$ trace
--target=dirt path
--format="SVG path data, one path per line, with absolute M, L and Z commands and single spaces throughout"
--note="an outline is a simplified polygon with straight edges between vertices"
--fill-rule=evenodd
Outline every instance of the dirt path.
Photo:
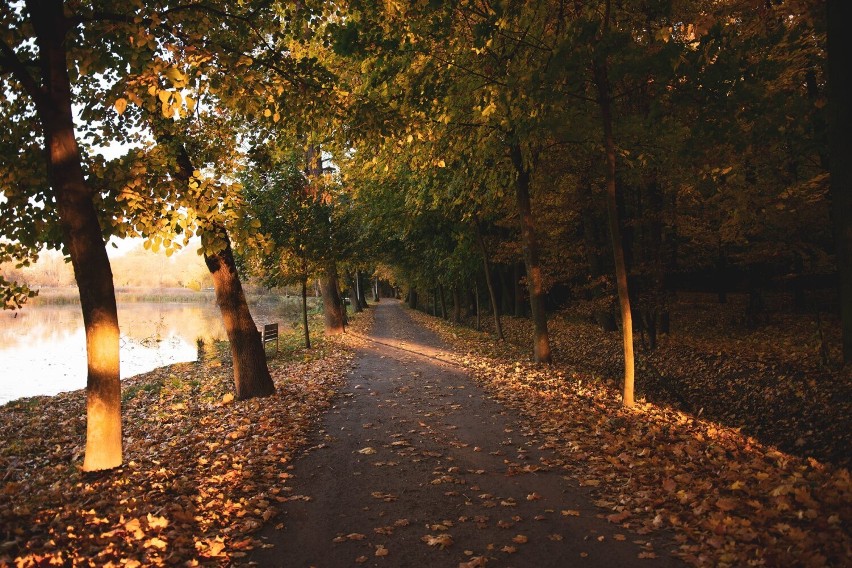
M 600 566 L 679 566 L 659 542 L 654 550 L 658 558 L 645 558 L 652 549 L 647 537 L 633 535 L 601 519 L 586 492 L 547 466 L 549 454 L 528 445 L 521 420 L 492 400 L 457 367 L 441 360 L 442 343 L 434 334 L 413 322 L 398 302 L 383 301 L 375 307 L 375 320 L 370 339 L 357 353 L 356 364 L 336 405 L 329 412 L 309 451 L 295 463 L 289 485 L 292 489 L 278 528 L 266 527 L 260 537 L 272 546 L 254 551 L 250 559 L 264 567 L 332 567 L 355 566 L 415 567 L 500 566 L 533 567 Z

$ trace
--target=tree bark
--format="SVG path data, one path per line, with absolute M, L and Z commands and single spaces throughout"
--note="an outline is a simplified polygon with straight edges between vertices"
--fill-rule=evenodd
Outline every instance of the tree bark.
M 479 331 L 481 330 L 481 317 L 480 302 L 478 284 L 476 284 L 474 291 L 475 302 L 476 322 L 476 330 Z
M 366 298 L 366 292 L 364 284 L 362 275 L 360 271 L 356 271 L 357 293 L 359 303 L 362 310 L 369 308 Z
M 375 277 L 374 288 L 374 302 L 379 303 L 380 301 L 380 295 L 379 280 L 378 276 Z
M 303 274 L 301 285 L 302 305 L 302 319 L 305 341 L 305 348 L 310 349 L 311 347 L 308 316 L 307 303 L 307 274 Z
M 488 254 L 478 218 L 474 215 L 474 221 L 477 240 L 483 260 L 483 268 L 493 314 L 496 338 L 500 341 L 504 341 L 504 336 L 501 320 L 492 278 L 491 268 L 488 259 Z M 477 294 L 477 329 L 479 329 L 479 299 Z
M 342 306 L 342 301 L 338 287 L 338 275 L 336 262 L 330 261 L 325 264 L 324 270 L 325 274 L 321 281 L 321 290 L 323 301 L 324 323 L 325 332 L 328 334 L 339 334 L 345 331 L 345 317 Z
M 624 363 L 623 404 L 626 408 L 634 405 L 634 371 L 633 328 L 626 268 L 617 202 L 616 165 L 616 153 L 612 126 L 611 103 L 611 94 L 607 71 L 606 57 L 596 55 L 593 65 L 593 72 L 598 94 L 598 102 L 601 113 L 606 161 L 606 190 L 608 219 L 612 243 L 618 295 L 622 324 Z M 607 20 L 609 12 L 607 8 Z
M 119 336 L 117 312 L 111 268 L 93 200 L 93 191 L 86 185 L 80 152 L 74 133 L 71 86 L 67 68 L 66 31 L 69 27 L 63 12 L 63 2 L 59 0 L 40 2 L 30 0 L 25 3 L 36 34 L 41 74 L 41 87 L 37 86 L 31 76 L 19 77 L 34 100 L 43 131 L 49 180 L 55 196 L 60 227 L 72 264 L 79 292 L 86 338 L 87 360 L 87 420 L 84 471 L 111 469 L 122 465 L 122 451 Z
M 438 294 L 440 302 L 441 314 L 442 319 L 448 319 L 448 314 L 444 291 L 443 287 L 440 282 L 438 285 Z
M 350 288 L 349 293 L 350 299 L 350 303 L 353 307 L 354 313 L 360 313 L 362 309 L 359 298 L 360 292 L 359 288 L 358 275 L 357 270 L 353 276 L 349 276 L 349 284 Z
M 531 205 L 530 188 L 530 174 L 524 163 L 520 145 L 515 144 L 510 147 L 511 158 L 517 174 L 515 182 L 517 209 L 518 208 L 524 257 L 526 268 L 528 292 L 534 329 L 534 361 L 540 363 L 552 363 L 552 357 L 547 322 L 547 317 L 544 305 L 544 290 L 542 269 L 539 257 L 539 247 L 535 230 Z
M 827 0 L 828 77 L 830 192 L 834 213 L 836 259 L 839 275 L 839 297 L 842 337 L 842 351 L 844 365 L 852 364 L 852 113 L 849 102 L 852 98 L 852 60 L 848 43 L 845 39 L 845 28 L 852 17 L 852 4 L 847 0 Z
M 204 254 L 205 262 L 212 277 L 216 299 L 230 344 L 233 362 L 236 397 L 240 400 L 271 395 L 275 392 L 274 384 L 268 369 L 262 338 L 250 313 L 236 267 L 229 238 L 224 228 L 218 228 L 217 239 L 225 240 L 225 248 L 217 252 Z
M 412 309 L 417 309 L 418 299 L 416 290 L 412 287 L 409 291 L 408 298 L 409 307 Z
M 249 310 L 234 259 L 229 235 L 224 227 L 214 223 L 207 237 L 213 242 L 224 243 L 224 248 L 215 252 L 204 252 L 205 263 L 212 277 L 217 305 L 220 310 L 232 353 L 236 396 L 240 400 L 271 395 L 276 391 L 267 364 L 263 341 Z M 195 168 L 185 146 L 171 134 L 158 129 L 155 122 L 155 134 L 158 144 L 169 145 L 174 153 L 177 167 L 175 177 L 180 181 L 188 184 L 193 177 Z

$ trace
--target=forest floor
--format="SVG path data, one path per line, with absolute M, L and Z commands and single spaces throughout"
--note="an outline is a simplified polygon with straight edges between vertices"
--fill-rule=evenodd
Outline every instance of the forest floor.
M 852 484 L 848 470 L 826 459 L 805 456 L 804 445 L 792 443 L 796 456 L 704 412 L 643 401 L 631 410 L 621 408 L 615 382 L 594 367 L 607 359 L 612 337 L 584 336 L 573 322 L 553 320 L 557 366 L 533 366 L 523 345 L 524 320 L 507 319 L 511 342 L 497 344 L 485 334 L 405 309 L 396 302 L 385 300 L 358 317 L 346 337 L 325 340 L 312 351 L 294 349 L 269 360 L 278 393 L 266 399 L 232 401 L 230 363 L 223 351 L 201 364 L 179 364 L 130 379 L 124 383 L 125 466 L 111 472 L 84 474 L 79 469 L 85 424 L 83 391 L 16 401 L 0 409 L 0 565 L 174 566 L 179 565 L 299 565 L 318 549 L 323 565 L 493 566 L 587 565 L 818 566 L 845 566 L 852 555 Z M 682 351 L 687 371 L 677 375 L 683 396 L 712 384 L 718 366 L 689 361 L 689 351 Z M 741 398 L 757 400 L 767 387 L 748 390 L 749 375 L 731 373 L 740 386 L 718 390 L 719 404 L 737 408 Z M 849 415 L 835 414 L 830 427 L 841 434 Z M 570 361 L 588 351 L 580 366 Z

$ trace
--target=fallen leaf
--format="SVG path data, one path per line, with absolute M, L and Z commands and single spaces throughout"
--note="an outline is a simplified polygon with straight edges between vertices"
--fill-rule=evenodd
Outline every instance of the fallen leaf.
M 444 533 L 436 536 L 434 535 L 426 535 L 421 537 L 421 541 L 425 542 L 428 546 L 437 546 L 442 550 L 448 546 L 451 546 L 454 542 L 452 536 L 448 533 Z

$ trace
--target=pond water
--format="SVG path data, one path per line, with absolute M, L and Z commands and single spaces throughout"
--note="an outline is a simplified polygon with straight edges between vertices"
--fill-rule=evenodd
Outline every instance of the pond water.
M 51 395 L 85 387 L 87 374 L 84 330 L 80 305 L 38 305 L 26 307 L 16 314 L 10 311 L 0 311 L 0 405 L 19 398 L 40 395 Z M 195 361 L 197 356 L 196 339 L 201 336 L 207 341 L 226 338 L 219 310 L 213 303 L 175 303 L 132 302 L 119 304 L 121 379 L 177 362 Z M 261 303 L 250 307 L 256 325 L 279 322 L 282 333 L 286 333 L 294 316 L 283 316 L 284 310 L 277 304 Z

